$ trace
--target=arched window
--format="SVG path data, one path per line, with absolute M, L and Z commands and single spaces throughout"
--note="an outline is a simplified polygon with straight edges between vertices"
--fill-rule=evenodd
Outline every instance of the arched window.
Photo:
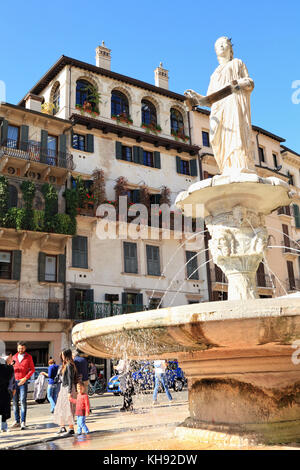
M 53 110 L 53 115 L 54 115 L 59 111 L 60 107 L 60 85 L 61 84 L 57 83 L 53 91 L 53 94 L 52 103 L 54 107 Z
M 156 109 L 154 105 L 149 101 L 145 100 L 142 100 L 141 112 L 142 114 L 142 124 L 150 125 L 151 124 L 156 126 L 157 124 L 157 118 Z
M 111 116 L 118 116 L 123 115 L 128 118 L 129 118 L 129 106 L 127 97 L 122 93 L 116 90 L 112 90 L 111 101 Z
M 171 122 L 171 133 L 184 135 L 184 123 L 182 114 L 177 110 L 177 109 L 171 108 L 170 116 Z
M 89 106 L 92 111 L 99 112 L 98 107 L 99 95 L 97 90 L 95 86 L 85 80 L 78 80 L 76 84 L 76 107 L 86 107 L 87 110 Z

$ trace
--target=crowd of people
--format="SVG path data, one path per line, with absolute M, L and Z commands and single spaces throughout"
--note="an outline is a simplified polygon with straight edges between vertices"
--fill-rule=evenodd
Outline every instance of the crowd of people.
M 89 382 L 93 385 L 97 379 L 98 373 L 96 365 L 88 360 L 75 349 L 64 349 L 60 356 L 60 365 L 57 365 L 53 358 L 49 359 L 47 372 L 41 372 L 36 382 L 44 383 L 45 378 L 48 378 L 47 397 L 50 404 L 50 411 L 53 415 L 53 420 L 59 427 L 58 435 L 74 435 L 75 417 L 77 422 L 77 435 L 90 433 L 86 423 L 86 417 L 92 412 L 88 396 L 88 388 Z M 32 356 L 26 352 L 26 343 L 20 340 L 17 344 L 17 353 L 0 356 L 0 423 L 2 432 L 7 432 L 11 429 L 17 429 L 26 430 L 28 381 L 35 372 L 35 368 Z M 134 392 L 134 386 L 132 381 L 131 366 L 129 359 L 124 357 L 114 367 L 119 376 L 121 393 L 123 397 L 123 405 L 119 411 L 133 411 L 133 406 L 132 396 Z M 153 404 L 157 403 L 157 396 L 159 385 L 163 386 L 169 400 L 173 400 L 168 388 L 165 372 L 167 361 L 154 361 L 155 375 L 155 385 L 153 395 Z M 14 422 L 8 429 L 7 420 L 11 418 L 11 401 L 13 401 Z

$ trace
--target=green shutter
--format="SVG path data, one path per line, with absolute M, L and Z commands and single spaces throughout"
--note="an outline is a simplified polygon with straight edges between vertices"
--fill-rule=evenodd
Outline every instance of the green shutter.
M 138 163 L 138 164 L 140 163 L 140 159 L 139 152 L 140 147 L 136 146 L 133 146 L 133 161 L 134 163 Z
M 58 257 L 58 281 L 59 283 L 63 283 L 65 282 L 66 266 L 66 258 L 65 254 L 60 254 Z
M 186 251 L 187 271 L 187 275 L 188 279 L 200 280 L 199 279 L 199 275 L 197 270 L 198 266 L 198 262 L 196 254 L 196 252 L 190 251 Z
M 39 252 L 38 261 L 38 281 L 41 282 L 45 282 L 45 268 L 46 258 L 46 254 L 42 252 Z
M 155 168 L 159 168 L 160 170 L 161 166 L 161 163 L 160 152 L 156 151 L 154 151 L 154 166 Z
M 1 145 L 6 145 L 8 136 L 8 121 L 4 119 L 3 120 L 1 124 Z
M 136 305 L 143 306 L 143 295 L 142 293 L 138 293 L 137 296 L 136 302 L 138 304 Z
M 94 302 L 94 290 L 92 289 L 86 289 L 84 295 L 84 301 L 93 302 Z
M 24 151 L 27 151 L 28 149 L 28 140 L 29 130 L 29 126 L 25 125 L 21 125 L 20 132 L 20 149 Z
M 41 142 L 40 155 L 40 159 L 42 163 L 46 163 L 47 162 L 48 144 L 48 132 L 45 130 L 41 130 Z
M 144 163 L 144 152 L 143 148 L 139 147 L 139 164 L 143 165 Z
M 22 251 L 20 250 L 15 250 L 13 251 L 12 260 L 12 279 L 15 280 L 20 280 L 21 274 L 21 269 Z
M 92 134 L 87 134 L 86 137 L 86 151 L 90 153 L 93 153 L 94 151 L 94 135 Z
M 191 160 L 190 161 L 190 175 L 193 176 L 197 176 L 198 173 L 197 168 L 197 160 L 195 159 Z
M 88 245 L 87 241 L 88 241 L 87 237 L 81 236 L 77 236 L 72 238 L 72 267 L 84 268 L 88 268 Z
M 147 271 L 148 275 L 160 276 L 160 262 L 159 247 L 150 245 L 146 245 L 147 263 Z
M 61 167 L 66 168 L 66 136 L 65 134 L 61 134 L 59 137 L 59 147 L 58 166 Z
M 116 159 L 122 159 L 122 143 L 118 141 L 116 141 Z
M 137 254 L 137 247 L 136 243 L 126 242 L 124 242 L 124 271 L 128 273 L 138 273 Z
M 124 292 L 122 294 L 122 305 L 127 305 L 127 294 L 128 293 Z
M 293 204 L 294 215 L 295 223 L 296 228 L 300 228 L 300 213 L 299 208 L 297 204 Z
M 180 173 L 181 175 L 181 158 L 178 156 L 176 156 L 176 169 L 177 173 Z

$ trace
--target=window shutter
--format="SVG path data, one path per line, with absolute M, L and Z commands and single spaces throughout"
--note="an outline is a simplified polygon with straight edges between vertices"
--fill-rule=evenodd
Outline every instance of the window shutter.
M 139 161 L 138 163 L 142 165 L 144 164 L 144 152 L 143 148 L 139 147 L 138 146 L 139 151 L 138 149 L 139 155 Z
M 29 126 L 25 125 L 21 125 L 20 132 L 20 149 L 24 151 L 27 151 L 28 149 L 28 142 Z
M 122 159 L 122 143 L 118 141 L 116 141 L 116 159 Z
M 198 160 L 194 159 L 190 161 L 190 172 L 191 176 L 197 176 L 198 173 L 197 168 L 197 161 Z
M 146 245 L 147 263 L 147 269 L 148 275 L 153 275 L 155 276 L 160 275 L 160 264 L 159 247 L 150 245 Z
M 87 289 L 85 290 L 84 301 L 93 302 L 94 302 L 94 289 Z
M 154 167 L 157 168 L 161 169 L 161 161 L 160 152 L 155 151 L 154 154 Z
M 48 132 L 45 130 L 41 130 L 41 142 L 40 155 L 40 159 L 42 163 L 46 163 L 47 159 L 48 143 Z
M 18 205 L 18 192 L 17 188 L 13 185 L 9 185 L 8 188 L 9 193 L 8 202 L 8 208 L 17 207 Z
M 140 201 L 140 190 L 136 189 L 137 190 L 133 190 L 132 202 L 135 203 L 139 203 Z
M 88 268 L 88 250 L 87 237 L 83 236 L 77 236 L 72 238 L 72 267 L 87 268 Z
M 42 252 L 39 252 L 38 261 L 38 281 L 40 282 L 44 282 L 45 280 L 45 268 L 46 258 L 46 254 Z
M 76 309 L 75 296 L 76 288 L 70 288 L 69 293 L 69 313 L 68 317 L 71 319 L 75 319 L 76 317 Z
M 20 280 L 21 274 L 21 267 L 22 251 L 20 250 L 15 250 L 13 251 L 12 264 L 12 279 L 15 280 Z
M 125 272 L 130 273 L 138 273 L 137 256 L 137 247 L 136 243 L 134 243 L 124 242 L 124 268 Z
M 142 293 L 138 293 L 136 299 L 136 301 L 137 305 L 142 306 L 143 306 L 143 295 Z
M 293 204 L 294 215 L 296 228 L 300 228 L 300 215 L 299 206 L 297 204 Z
M 3 317 L 5 317 L 5 302 L 4 300 L 0 300 L 0 315 L 1 319 Z
M 139 151 L 140 147 L 134 146 L 133 147 L 133 162 L 136 163 L 140 163 Z
M 1 124 L 1 145 L 6 145 L 8 136 L 8 121 L 4 119 L 3 120 Z
M 65 168 L 66 168 L 66 136 L 65 134 L 61 134 L 59 137 L 59 151 L 58 162 L 58 166 Z
M 288 275 L 290 290 L 294 290 L 295 288 L 295 280 L 294 273 L 293 262 L 291 261 L 287 261 L 287 267 Z
M 177 173 L 181 174 L 181 158 L 178 156 L 176 156 L 176 167 Z
M 65 282 L 66 264 L 66 258 L 65 254 L 60 254 L 58 257 L 58 281 L 59 283 L 63 283 Z
M 199 274 L 197 270 L 198 266 L 197 256 L 195 256 L 196 254 L 196 252 L 188 251 L 186 251 L 186 260 L 188 264 L 187 265 L 187 275 L 188 279 L 200 280 L 199 279 Z
M 122 294 L 122 305 L 127 305 L 127 294 L 128 293 L 124 292 Z
M 93 153 L 94 151 L 94 135 L 92 134 L 87 134 L 86 137 L 86 151 L 90 153 Z

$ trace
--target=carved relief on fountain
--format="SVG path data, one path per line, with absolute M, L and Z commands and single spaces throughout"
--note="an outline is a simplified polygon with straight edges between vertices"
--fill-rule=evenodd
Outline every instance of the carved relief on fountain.
M 264 252 L 267 247 L 268 234 L 264 224 L 264 216 L 241 206 L 235 206 L 231 212 L 227 212 L 214 216 L 210 216 L 206 218 L 206 224 L 212 239 L 209 242 L 209 248 L 212 255 L 213 262 L 220 267 L 228 279 L 229 285 L 229 299 L 257 298 L 256 287 L 256 272 L 260 263 L 264 257 Z

